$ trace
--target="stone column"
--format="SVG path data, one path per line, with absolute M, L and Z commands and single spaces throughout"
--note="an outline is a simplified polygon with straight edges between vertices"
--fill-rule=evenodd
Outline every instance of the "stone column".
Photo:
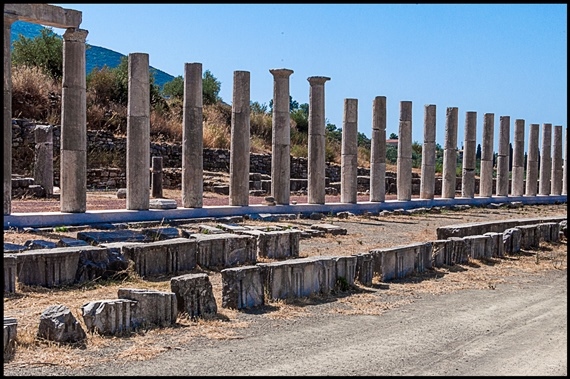
M 400 201 L 407 201 L 411 200 L 412 190 L 412 106 L 412 101 L 400 101 L 400 108 L 399 134 L 398 139 L 397 166 L 397 199 Z
M 53 127 L 49 125 L 37 125 L 34 130 L 35 138 L 35 151 L 34 174 L 34 183 L 41 186 L 45 189 L 46 197 L 51 197 L 53 194 L 54 172 L 53 167 Z
M 551 168 L 551 164 L 552 160 L 551 156 L 552 130 L 552 124 L 548 123 L 544 123 L 543 126 L 542 141 L 542 145 L 540 153 L 539 187 L 539 195 L 550 195 Z
M 509 178 L 510 135 L 510 116 L 500 116 L 499 141 L 497 163 L 497 171 L 496 196 L 508 196 Z
M 152 189 L 151 193 L 153 198 L 163 198 L 162 183 L 162 176 L 163 158 L 160 156 L 152 156 L 152 164 L 151 187 Z
M 344 99 L 344 115 L 342 133 L 341 158 L 341 203 L 357 203 L 357 180 L 358 164 L 357 160 L 358 150 L 357 144 L 358 144 L 357 124 L 358 118 L 358 99 Z
M 183 127 L 182 160 L 182 206 L 186 208 L 201 208 L 203 205 L 203 100 L 202 63 L 186 63 L 184 67 L 185 72 L 184 81 Z
M 288 205 L 290 200 L 290 130 L 291 126 L 290 117 L 290 93 L 289 78 L 293 71 L 289 69 L 269 69 L 274 78 L 273 87 L 272 139 L 271 176 L 271 193 L 275 200 L 276 204 Z
M 11 182 L 12 164 L 12 94 L 11 65 L 11 25 L 18 19 L 4 15 L 4 92 L 4 134 L 3 151 L 4 191 L 4 208 L 3 215 L 11 215 L 11 190 L 12 186 Z
M 62 98 L 61 133 L 60 142 L 60 212 L 81 213 L 86 212 L 87 155 L 86 150 L 87 146 L 86 109 L 86 68 L 85 43 L 88 32 L 82 29 L 68 28 L 63 36 L 63 65 Z
M 420 199 L 434 199 L 435 183 L 435 172 L 436 150 L 436 105 L 425 105 L 424 110 L 424 142 L 422 150 L 421 182 L 420 187 Z
M 553 195 L 560 195 L 562 192 L 562 125 L 555 125 L 553 128 L 552 155 L 551 182 L 551 189 L 550 193 Z
M 308 78 L 310 86 L 309 102 L 308 151 L 308 204 L 325 204 L 325 170 L 326 166 L 325 161 L 325 101 L 324 84 L 331 78 L 320 76 L 314 76 Z
M 479 197 L 491 197 L 493 193 L 493 171 L 494 137 L 494 113 L 485 113 L 484 117 L 481 158 L 480 169 L 480 176 Z
M 525 124 L 525 120 L 519 119 L 515 119 L 514 136 L 512 168 L 511 183 L 511 196 L 524 196 L 524 144 Z
M 567 195 L 567 179 L 568 181 L 567 174 L 567 167 L 568 163 L 567 154 L 567 142 L 568 136 L 567 131 L 567 127 L 566 127 L 565 131 L 565 135 L 564 142 L 565 140 L 563 151 L 563 159 L 562 186 L 561 195 Z
M 149 176 L 150 160 L 150 88 L 149 65 L 149 55 L 145 53 L 131 53 L 128 57 L 128 92 L 127 137 L 127 161 L 126 165 L 127 183 L 127 198 L 126 205 L 128 210 L 149 210 L 150 180 Z
M 538 148 L 539 144 L 539 124 L 530 124 L 529 135 L 527 158 L 526 181 L 526 187 L 525 196 L 537 196 L 538 180 L 538 160 L 539 152 Z
M 247 206 L 249 203 L 249 179 L 250 155 L 250 72 L 246 71 L 234 71 L 233 84 L 232 119 L 231 120 L 230 175 L 230 185 L 229 189 L 230 205 L 237 206 Z
M 385 201 L 385 190 L 386 186 L 385 182 L 386 164 L 386 96 L 377 96 L 373 101 L 373 114 L 372 125 L 371 148 L 370 177 L 370 202 L 381 202 Z
M 458 117 L 458 107 L 448 107 L 446 113 L 446 123 L 444 147 L 443 166 L 442 198 L 455 198 L 456 179 L 457 159 L 457 139 Z
M 476 153 L 476 123 L 477 113 L 473 111 L 466 112 L 464 135 L 464 144 L 462 166 L 462 197 L 467 198 L 474 198 L 475 188 Z

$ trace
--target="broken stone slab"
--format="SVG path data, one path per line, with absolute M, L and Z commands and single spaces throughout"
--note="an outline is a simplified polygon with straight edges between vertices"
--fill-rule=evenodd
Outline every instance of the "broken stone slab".
M 16 282 L 17 262 L 17 258 L 15 254 L 8 254 L 4 253 L 3 265 L 4 279 L 4 292 L 12 293 L 16 292 Z
M 322 231 L 328 234 L 335 235 L 346 235 L 348 230 L 337 225 L 328 224 L 324 223 L 318 223 L 320 224 L 315 224 L 311 225 L 311 229 L 318 230 Z
M 272 231 L 250 230 L 238 232 L 241 234 L 254 236 L 257 240 L 257 256 L 274 259 L 281 259 L 297 257 L 299 256 L 299 242 L 301 235 L 301 231 L 292 229 L 290 230 L 276 230 Z
M 325 232 L 321 230 L 311 229 L 303 229 L 301 234 L 301 238 L 323 237 L 325 236 Z
M 133 330 L 133 326 L 131 319 L 136 312 L 137 301 L 126 299 L 111 299 L 107 300 L 92 301 L 81 306 L 82 316 L 88 332 L 92 333 L 96 332 L 103 335 L 118 335 L 129 332 Z
M 17 244 L 9 243 L 5 243 L 7 242 L 3 243 L 4 253 L 18 253 L 23 251 L 26 250 L 26 246 Z
M 225 232 L 224 230 L 220 228 L 202 224 L 200 225 L 198 225 L 198 227 L 199 233 L 208 234 L 224 234 Z
M 169 240 L 138 244 L 123 245 L 122 250 L 123 256 L 128 260 L 134 261 L 134 269 L 141 277 L 172 274 L 176 274 L 185 271 L 190 271 L 196 267 L 197 259 L 197 244 L 195 240 L 181 237 Z
M 104 231 L 96 232 L 98 231 L 80 232 L 77 233 L 77 238 L 85 241 L 92 245 L 99 245 L 103 243 L 120 242 L 147 242 L 150 240 L 149 237 L 144 234 L 135 231 L 129 230 L 118 230 L 114 231 Z
M 4 345 L 3 356 L 5 361 L 11 359 L 15 354 L 16 349 L 17 329 L 17 319 L 10 317 L 4 317 L 4 327 L 3 331 L 4 339 Z
M 141 327 L 158 326 L 160 327 L 169 326 L 175 323 L 177 318 L 178 312 L 176 295 L 172 292 L 159 291 L 147 289 L 125 288 L 118 288 L 118 298 L 137 301 L 137 306 L 133 308 L 135 311 L 130 318 L 134 328 Z
M 37 239 L 33 240 L 28 240 L 23 244 L 26 248 L 26 250 L 45 249 L 49 249 L 56 248 L 57 244 L 51 241 L 44 240 L 40 239 Z
M 228 232 L 232 232 L 248 230 L 248 228 L 247 227 L 233 224 L 217 224 L 216 227 L 224 231 Z
M 177 208 L 177 204 L 176 200 L 172 199 L 156 198 L 154 198 L 149 200 L 149 208 L 152 209 L 175 209 Z
M 254 236 L 250 236 L 231 233 L 207 235 L 208 234 L 191 234 L 191 238 L 197 242 L 197 264 L 204 268 L 217 270 L 242 265 L 255 264 L 257 257 L 257 241 Z
M 222 308 L 239 309 L 247 309 L 262 305 L 264 304 L 264 288 L 261 276 L 261 267 L 250 265 L 225 269 L 221 270 L 222 278 Z
M 179 229 L 174 227 L 165 227 L 161 228 L 150 228 L 142 229 L 141 232 L 149 237 L 152 241 L 172 239 L 181 237 Z
M 229 224 L 234 224 L 240 222 L 241 222 L 244 220 L 244 216 L 226 216 L 222 217 L 219 217 L 214 220 L 217 222 Z
M 61 237 L 57 243 L 56 242 L 57 247 L 64 247 L 83 246 L 89 246 L 89 245 L 86 241 L 78 239 L 67 237 Z
M 86 334 L 81 325 L 71 312 L 69 308 L 63 305 L 52 305 L 43 311 L 40 316 L 40 320 L 37 335 L 40 338 L 60 343 L 73 343 L 82 341 L 86 339 Z
M 217 313 L 217 304 L 213 292 L 211 283 L 207 274 L 202 273 L 196 274 L 189 274 L 173 277 L 170 281 L 171 291 L 176 294 L 178 312 L 185 312 L 189 318 L 194 319 L 208 315 L 212 315 Z

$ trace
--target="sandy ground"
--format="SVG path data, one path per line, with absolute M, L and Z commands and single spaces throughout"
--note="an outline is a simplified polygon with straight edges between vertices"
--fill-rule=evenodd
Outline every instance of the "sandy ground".
M 60 289 L 20 288 L 17 295 L 4 295 L 4 315 L 18 318 L 19 345 L 16 355 L 4 364 L 4 375 L 115 375 L 489 375 L 567 375 L 567 247 L 565 239 L 560 243 L 545 244 L 537 251 L 526 251 L 511 257 L 481 261 L 475 260 L 466 265 L 447 266 L 397 281 L 382 283 L 376 278 L 371 287 L 357 286 L 349 291 L 288 301 L 275 301 L 249 311 L 238 311 L 221 308 L 221 276 L 218 272 L 200 270 L 209 274 L 218 304 L 218 315 L 193 322 L 181 317 L 172 328 L 145 330 L 121 338 L 92 335 L 81 346 L 57 346 L 35 338 L 40 313 L 51 304 L 65 304 L 81 323 L 80 306 L 89 301 L 115 297 L 120 286 L 169 290 L 169 276 L 145 280 L 132 278 L 122 282 L 89 283 L 80 287 Z M 372 249 L 435 240 L 437 227 L 471 222 L 567 215 L 567 204 L 493 209 L 476 208 L 433 214 L 337 218 L 329 217 L 321 221 L 347 228 L 347 235 L 301 239 L 300 256 L 329 255 L 348 255 Z M 5 242 L 16 242 L 39 236 L 4 232 Z M 286 221 L 301 228 L 319 221 L 299 220 Z

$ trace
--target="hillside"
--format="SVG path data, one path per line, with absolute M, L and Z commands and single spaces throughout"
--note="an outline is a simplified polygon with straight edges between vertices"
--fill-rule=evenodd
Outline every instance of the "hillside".
M 103 47 L 86 44 L 86 73 L 90 73 L 96 67 L 100 68 L 106 65 L 110 68 L 118 66 L 122 57 L 127 55 Z M 22 35 L 27 38 L 32 39 L 41 34 L 41 30 L 47 27 L 37 24 L 21 21 L 17 21 L 12 24 L 11 33 L 11 44 Z M 155 83 L 162 88 L 164 84 L 174 79 L 174 76 L 151 66 L 150 69 L 154 73 Z M 59 29 L 47 28 L 52 30 L 56 34 L 61 37 Z

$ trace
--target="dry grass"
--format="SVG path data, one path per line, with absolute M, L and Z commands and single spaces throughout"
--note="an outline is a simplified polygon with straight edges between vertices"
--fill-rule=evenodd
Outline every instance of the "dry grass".
M 61 83 L 57 82 L 49 77 L 44 71 L 37 67 L 19 66 L 12 66 L 12 115 L 16 118 L 25 118 L 55 125 L 60 123 L 61 115 L 61 104 L 60 100 L 61 88 Z

